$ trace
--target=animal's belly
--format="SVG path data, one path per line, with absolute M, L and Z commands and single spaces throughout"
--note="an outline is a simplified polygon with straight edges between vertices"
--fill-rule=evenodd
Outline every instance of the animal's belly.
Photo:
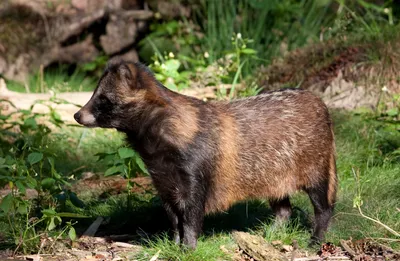
M 238 176 L 232 179 L 228 178 L 222 179 L 219 177 L 218 182 L 212 182 L 206 202 L 206 212 L 218 212 L 226 210 L 235 203 L 241 201 L 251 199 L 282 198 L 294 193 L 301 188 L 302 184 L 292 173 L 271 175 L 273 173 L 257 173 L 256 175 L 249 173 L 239 173 Z

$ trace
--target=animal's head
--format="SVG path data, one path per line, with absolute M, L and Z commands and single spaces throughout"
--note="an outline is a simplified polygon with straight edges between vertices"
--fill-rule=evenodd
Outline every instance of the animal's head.
M 165 106 L 166 101 L 162 96 L 162 88 L 155 79 L 151 72 L 143 65 L 136 63 L 122 63 L 109 66 L 103 74 L 91 98 L 74 116 L 75 120 L 79 123 L 87 127 L 95 127 L 125 129 L 131 128 L 127 124 L 136 123 L 145 112 L 161 106 Z

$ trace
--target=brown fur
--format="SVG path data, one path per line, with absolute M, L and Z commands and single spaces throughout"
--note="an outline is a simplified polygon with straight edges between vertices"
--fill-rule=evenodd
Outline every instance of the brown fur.
M 336 153 L 334 141 L 333 139 L 332 150 L 333 150 L 331 154 L 329 168 L 329 177 L 328 196 L 328 201 L 329 205 L 333 206 L 336 200 L 337 185 L 338 181 L 337 182 L 336 168 L 335 151 Z M 333 131 L 332 134 L 333 136 Z
M 307 112 L 304 119 L 299 119 L 297 114 L 291 115 L 289 111 L 285 111 L 285 100 L 274 93 L 271 97 L 276 97 L 276 102 L 283 103 L 278 108 L 264 107 L 273 110 L 276 117 L 267 115 L 265 119 L 254 122 L 249 121 L 237 122 L 232 115 L 240 114 L 237 118 L 241 119 L 242 115 L 249 114 L 247 107 L 237 108 L 231 104 L 224 104 L 217 116 L 220 120 L 220 152 L 218 164 L 211 192 L 213 204 L 208 204 L 210 211 L 227 209 L 235 201 L 254 198 L 275 198 L 279 199 L 292 194 L 297 191 L 312 186 L 325 178 L 319 175 L 318 168 L 323 168 L 326 162 L 318 162 L 319 158 L 329 162 L 330 172 L 330 183 L 336 184 L 334 165 L 331 145 L 333 137 L 328 134 L 332 134 L 322 129 L 321 135 L 315 139 L 321 139 L 320 146 L 304 143 L 301 139 L 301 135 L 316 135 L 321 124 L 330 124 L 328 117 L 326 122 L 318 122 L 319 107 L 324 105 L 312 94 L 306 93 L 299 96 L 298 104 L 290 104 L 295 109 L 305 108 L 311 112 Z M 329 195 L 335 194 L 335 185 L 330 185 Z M 262 113 L 263 110 L 249 112 L 255 114 Z M 313 122 L 313 126 L 307 127 L 308 122 Z M 254 115 L 254 119 L 260 119 L 258 115 Z M 304 107 L 304 101 L 310 104 Z M 308 130 L 307 134 L 301 133 Z M 242 156 L 237 152 L 242 151 Z
M 192 106 L 185 105 L 184 102 L 179 102 L 174 105 L 173 111 L 174 110 L 178 113 L 170 119 L 170 123 L 172 127 L 171 130 L 174 133 L 170 135 L 173 136 L 176 141 L 175 141 L 180 147 L 184 148 L 188 143 L 192 142 L 199 129 L 197 121 L 199 116 L 198 113 L 198 109 Z
M 206 212 L 209 213 L 227 210 L 233 203 L 246 198 L 246 192 L 241 188 L 242 186 L 236 182 L 239 178 L 238 155 L 238 143 L 237 145 L 238 134 L 235 123 L 231 116 L 222 112 L 217 116 L 220 123 L 220 127 L 217 131 L 220 136 L 220 145 L 218 149 L 219 155 L 216 156 L 219 158 L 209 194 L 211 194 L 206 203 Z

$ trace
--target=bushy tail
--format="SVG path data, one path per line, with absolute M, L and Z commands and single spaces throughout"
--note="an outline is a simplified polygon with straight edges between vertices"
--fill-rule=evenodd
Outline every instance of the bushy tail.
M 337 176 L 336 163 L 335 154 L 336 156 L 335 141 L 334 136 L 332 128 L 331 127 L 332 137 L 332 150 L 330 158 L 329 167 L 329 171 L 328 176 L 329 174 L 328 185 L 328 205 L 333 206 L 336 200 L 337 187 L 338 181 Z

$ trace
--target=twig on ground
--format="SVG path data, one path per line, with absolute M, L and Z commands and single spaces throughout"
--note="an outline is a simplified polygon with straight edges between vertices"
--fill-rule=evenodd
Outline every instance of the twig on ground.
M 356 256 L 356 254 L 354 250 L 352 250 L 345 240 L 340 240 L 340 243 L 341 245 L 344 249 L 352 258 Z
M 321 257 L 317 256 L 312 256 L 314 257 L 309 257 L 295 258 L 294 261 L 323 261 L 321 260 L 333 261 L 352 260 L 345 256 L 329 257 L 327 257 L 322 259 Z
M 158 258 L 161 251 L 162 250 L 158 250 L 158 252 L 148 261 L 156 261 Z
M 368 216 L 363 213 L 361 207 L 362 203 L 358 202 L 355 202 L 355 206 L 356 206 L 358 210 L 360 215 L 364 218 L 369 220 L 381 226 L 397 237 L 400 237 L 400 233 L 396 231 L 390 227 L 380 221 L 380 220 L 372 218 Z M 352 170 L 352 171 L 357 183 L 358 189 L 358 194 L 357 196 L 360 200 L 361 198 L 361 193 L 360 186 L 359 181 L 360 183 L 359 176 L 360 176 L 358 172 L 357 174 L 353 167 Z
M 103 221 L 105 219 L 102 217 L 97 217 L 97 218 L 89 227 L 84 233 L 82 236 L 83 237 L 93 237 L 96 233 L 99 227 Z

